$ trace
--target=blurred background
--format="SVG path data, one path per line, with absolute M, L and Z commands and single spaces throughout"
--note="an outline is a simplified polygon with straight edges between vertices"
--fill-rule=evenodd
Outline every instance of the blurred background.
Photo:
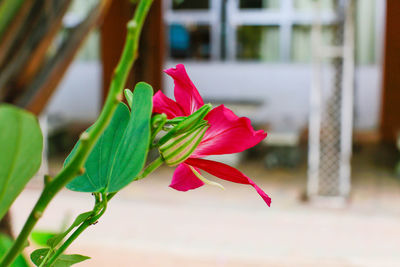
M 80 266 L 241 266 L 400 266 L 400 142 L 400 38 L 398 33 L 400 2 L 393 0 L 155 0 L 145 25 L 138 59 L 126 86 L 132 89 L 137 81 L 146 81 L 169 96 L 173 97 L 173 82 L 161 71 L 182 62 L 203 98 L 214 105 L 224 104 L 241 116 L 250 117 L 255 128 L 266 130 L 269 135 L 264 142 L 243 153 L 218 157 L 222 161 L 238 168 L 260 185 L 272 197 L 272 205 L 269 209 L 251 188 L 242 185 L 223 183 L 225 191 L 208 186 L 184 194 L 168 188 L 173 168 L 163 168 L 148 178 L 131 184 L 112 201 L 106 215 L 71 246 L 69 253 L 81 253 L 93 258 Z M 0 101 L 16 104 L 38 115 L 45 138 L 46 152 L 41 170 L 14 204 L 3 229 L 11 234 L 17 233 L 41 190 L 43 175 L 57 173 L 80 133 L 96 119 L 108 90 L 111 74 L 119 58 L 125 37 L 126 24 L 134 12 L 136 0 L 0 0 Z M 38 232 L 58 232 L 78 214 L 92 208 L 91 196 L 64 190 L 55 200 L 38 225 Z

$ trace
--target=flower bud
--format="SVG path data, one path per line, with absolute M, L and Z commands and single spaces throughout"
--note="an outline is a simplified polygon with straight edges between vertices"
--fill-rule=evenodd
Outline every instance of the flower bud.
M 189 116 L 185 118 L 184 118 L 164 136 L 162 137 L 158 143 L 160 146 L 164 144 L 173 137 L 175 137 L 175 136 L 186 132 L 197 126 L 200 122 L 204 122 L 203 119 L 208 113 L 212 108 L 211 104 L 206 104 Z
M 209 126 L 206 121 L 201 121 L 194 127 L 185 132 L 176 135 L 171 138 L 162 145 L 159 148 L 160 153 L 164 160 L 167 165 L 172 166 L 176 165 L 185 161 L 193 152 L 197 147 L 201 141 L 205 133 Z

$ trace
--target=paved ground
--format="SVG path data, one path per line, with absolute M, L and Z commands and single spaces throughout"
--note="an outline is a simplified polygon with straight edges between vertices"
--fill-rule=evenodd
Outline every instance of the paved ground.
M 91 256 L 91 260 L 79 266 L 268 266 L 400 266 L 400 183 L 390 176 L 387 169 L 373 165 L 374 157 L 355 162 L 353 192 L 349 203 L 345 207 L 337 208 L 318 207 L 299 201 L 305 185 L 305 168 L 288 171 L 266 171 L 260 162 L 247 163 L 239 167 L 257 182 L 273 198 L 272 207 L 268 208 L 253 190 L 247 186 L 224 183 L 225 191 L 208 186 L 186 193 L 177 192 L 167 187 L 171 174 L 171 169 L 163 168 L 157 174 L 131 185 L 113 199 L 106 214 L 99 223 L 83 234 L 70 249 L 68 253 L 80 253 Z M 73 216 L 91 208 L 92 200 L 90 195 L 63 191 L 49 208 L 38 225 L 40 229 L 57 230 L 67 217 L 71 221 Z M 25 217 L 39 194 L 40 180 L 32 182 L 13 206 L 15 230 L 20 228 Z

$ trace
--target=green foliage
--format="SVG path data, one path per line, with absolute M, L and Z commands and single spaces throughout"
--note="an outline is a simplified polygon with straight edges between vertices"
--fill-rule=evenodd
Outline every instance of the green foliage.
M 129 111 L 125 104 L 120 103 L 109 125 L 97 142 L 87 160 L 85 164 L 85 173 L 82 175 L 77 177 L 67 185 L 67 188 L 71 190 L 85 192 L 96 192 L 105 191 L 108 184 L 111 179 L 109 172 L 110 172 L 110 165 L 112 165 L 115 155 L 126 128 L 129 121 Z M 64 165 L 66 165 L 75 153 L 75 152 L 80 142 L 80 140 L 75 146 L 68 157 L 67 157 Z
M 33 231 L 31 235 L 31 240 L 35 243 L 40 246 L 46 246 L 48 241 L 49 240 L 57 235 L 57 233 L 45 231 L 40 231 L 36 230 L 38 231 Z
M 27 242 L 27 239 L 41 216 L 56 194 L 75 177 L 78 171 L 85 168 L 87 173 L 91 164 L 96 164 L 93 160 L 96 156 L 92 156 L 92 161 L 85 164 L 97 142 L 99 147 L 103 149 L 103 145 L 100 139 L 109 124 L 119 104 L 118 99 L 126 82 L 130 70 L 137 56 L 140 36 L 144 22 L 153 0 L 140 0 L 133 18 L 128 22 L 126 40 L 120 60 L 115 70 L 108 95 L 101 113 L 96 122 L 77 149 L 71 153 L 76 153 L 69 164 L 64 168 L 52 179 L 48 179 L 41 194 L 13 245 L 1 260 L 0 266 L 9 266 L 20 253 Z M 134 179 L 144 166 L 150 142 L 150 118 L 152 111 L 152 88 L 144 83 L 137 84 L 137 89 L 133 96 L 133 108 L 131 114 L 127 110 L 129 119 L 123 130 L 123 134 L 120 139 L 114 139 L 118 144 L 112 154 L 105 155 L 100 151 L 100 156 L 105 156 L 105 166 L 112 168 L 107 170 L 105 177 L 98 176 L 95 184 L 90 185 L 93 189 L 114 193 Z M 48 249 L 45 257 L 42 250 L 34 253 L 32 257 L 38 263 L 40 259 L 45 263 L 44 258 L 51 256 L 49 263 L 53 266 L 53 260 L 58 259 L 56 266 L 68 266 L 86 259 L 88 257 L 77 255 L 63 255 L 59 260 L 58 257 L 82 232 L 94 220 L 100 218 L 105 211 L 107 198 L 111 198 L 114 194 L 107 194 L 103 193 L 101 206 L 95 206 L 96 215 L 83 223 L 57 251 L 53 249 Z M 28 167 L 22 166 L 22 173 L 26 173 L 25 169 L 29 169 L 32 159 L 27 157 Z M 0 197 L 4 197 L 1 192 L 9 192 L 0 182 Z M 92 178 L 83 177 L 83 182 L 90 183 Z M 6 2 L 16 2 L 13 0 L 0 0 L 0 4 Z M 32 144 L 27 142 L 30 149 L 35 147 L 36 143 Z M 0 151 L 3 156 L 2 147 L 4 143 L 0 143 Z M 29 131 L 30 138 L 35 139 L 34 135 Z M 113 143 L 104 146 L 114 148 Z M 104 136 L 114 142 L 113 137 Z M 153 170 L 157 165 L 151 165 Z M 0 198 L 1 206 L 4 200 Z M 157 166 L 162 164 L 160 159 Z M 0 138 L 4 133 L 0 131 Z M 4 163 L 0 161 L 0 167 Z M 103 171 L 99 167 L 97 171 Z M 114 133 L 111 128 L 109 132 Z M 13 133 L 19 135 L 18 131 Z M 102 184 L 104 178 L 106 183 Z M 87 186 L 84 186 L 85 192 Z M 5 19 L 0 16 L 1 20 Z
M 74 191 L 89 192 L 114 192 L 118 191 L 135 179 L 144 166 L 150 142 L 150 123 L 152 111 L 152 100 L 153 90 L 151 86 L 142 82 L 136 85 L 132 99 L 132 109 L 130 113 L 128 109 L 123 103 L 120 103 L 109 125 L 96 144 L 88 158 L 85 165 L 85 173 L 79 176 L 67 185 L 67 188 Z M 65 165 L 75 152 L 78 143 L 66 160 Z
M 13 242 L 9 237 L 3 234 L 0 234 L 0 259 L 5 254 L 8 249 L 12 246 Z M 29 267 L 29 266 L 26 261 L 22 255 L 19 255 L 16 259 L 10 266 L 13 267 Z
M 35 116 L 25 111 L 10 105 L 2 104 L 0 107 L 0 193 L 0 219 L 3 217 L 15 199 L 23 189 L 27 183 L 40 167 L 42 156 L 43 140 L 39 125 Z
M 80 262 L 81 262 L 91 258 L 89 257 L 77 254 L 67 255 L 64 254 L 59 256 L 57 260 L 52 265 L 52 267 L 68 267 Z M 31 259 L 33 263 L 37 266 L 40 266 L 43 260 L 48 259 L 54 252 L 52 251 L 48 248 L 41 248 L 43 249 L 38 249 L 32 252 L 31 255 Z

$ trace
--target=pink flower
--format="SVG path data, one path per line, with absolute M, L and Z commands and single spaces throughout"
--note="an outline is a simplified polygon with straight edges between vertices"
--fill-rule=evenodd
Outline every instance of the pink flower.
M 208 122 L 209 126 L 201 141 L 188 159 L 178 165 L 173 175 L 170 187 L 180 191 L 185 191 L 197 188 L 203 185 L 206 179 L 201 176 L 200 169 L 224 180 L 242 184 L 248 184 L 252 186 L 270 207 L 271 200 L 269 196 L 248 177 L 238 170 L 225 164 L 200 158 L 204 156 L 237 153 L 254 146 L 264 139 L 268 135 L 263 130 L 255 131 L 251 125 L 250 120 L 244 117 L 238 117 L 229 109 L 222 104 L 209 112 L 205 118 Z M 168 119 L 180 116 L 188 116 L 204 105 L 203 99 L 187 74 L 184 65 L 180 64 L 173 68 L 164 71 L 174 79 L 175 86 L 174 91 L 176 102 L 166 96 L 160 91 L 156 93 L 153 99 L 154 104 L 153 113 L 165 113 Z

